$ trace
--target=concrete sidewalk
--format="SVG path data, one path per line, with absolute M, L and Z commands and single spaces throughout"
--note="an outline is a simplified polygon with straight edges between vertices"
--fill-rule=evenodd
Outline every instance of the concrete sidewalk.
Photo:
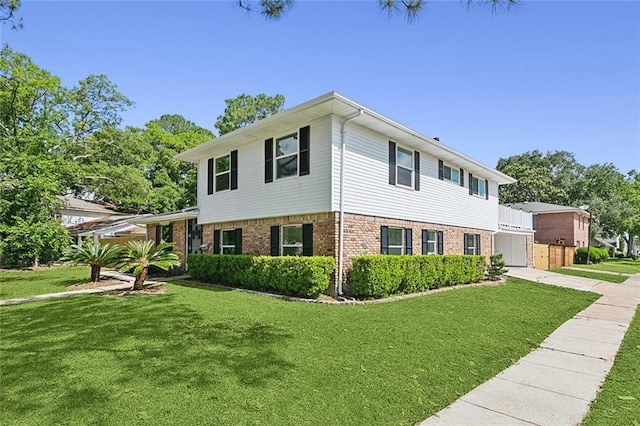
M 550 425 L 557 426 L 578 424 L 582 421 L 612 365 L 630 322 L 640 301 L 640 274 L 632 275 L 623 285 L 527 268 L 513 268 L 507 275 L 536 282 L 595 292 L 602 295 L 600 299 L 565 323 L 544 340 L 539 348 L 527 355 L 492 379 L 479 386 L 433 416 L 423 421 L 420 425 Z

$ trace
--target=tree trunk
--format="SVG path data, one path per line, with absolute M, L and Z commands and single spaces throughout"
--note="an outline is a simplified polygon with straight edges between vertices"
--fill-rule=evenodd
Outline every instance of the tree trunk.
M 36 256 L 33 261 L 33 268 L 36 269 L 39 267 L 39 258 Z
M 143 289 L 143 285 L 146 279 L 148 271 L 148 267 L 144 267 L 136 278 L 134 282 L 133 290 L 141 290 Z
M 92 264 L 91 265 L 91 281 L 94 282 L 98 282 L 100 277 L 101 267 L 100 265 Z

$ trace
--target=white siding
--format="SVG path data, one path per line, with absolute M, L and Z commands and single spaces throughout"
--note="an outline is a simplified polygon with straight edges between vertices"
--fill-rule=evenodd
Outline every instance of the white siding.
M 347 147 L 345 185 L 345 212 L 394 218 L 489 230 L 497 230 L 498 204 L 498 185 L 494 182 L 489 181 L 489 200 L 469 195 L 468 184 L 468 174 L 465 170 L 465 187 L 438 179 L 438 159 L 420 152 L 420 191 L 388 184 L 388 138 L 352 123 L 347 123 Z M 334 161 L 333 210 L 339 210 L 340 122 L 334 119 L 334 138 L 333 149 Z M 396 140 L 399 146 L 414 150 L 416 148 Z M 446 162 L 455 166 L 455 162 L 449 161 Z
M 506 266 L 517 266 L 519 267 L 526 266 L 526 236 L 522 235 L 500 233 L 495 235 L 494 253 L 502 253 L 504 262 L 505 262 Z
M 276 138 L 298 130 L 294 127 L 280 134 L 266 134 L 259 139 L 237 147 L 238 151 L 238 190 L 215 192 L 211 195 L 207 195 L 207 161 L 210 157 L 201 159 L 198 168 L 198 196 L 200 212 L 198 224 L 218 222 L 331 211 L 331 121 L 328 116 L 309 123 L 303 123 L 300 127 L 310 124 L 310 175 L 275 180 L 270 183 L 264 183 L 264 140 L 272 137 Z M 213 158 L 228 154 L 228 151 L 213 152 Z

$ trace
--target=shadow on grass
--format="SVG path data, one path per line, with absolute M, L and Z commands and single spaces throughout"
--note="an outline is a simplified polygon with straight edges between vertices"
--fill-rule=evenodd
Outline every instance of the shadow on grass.
M 240 386 L 265 387 L 269 382 L 284 377 L 295 365 L 282 358 L 274 349 L 292 337 L 285 329 L 244 317 L 205 317 L 184 303 L 176 302 L 174 295 L 126 297 L 90 296 L 48 301 L 38 306 L 18 306 L 10 312 L 2 311 L 2 338 L 0 342 L 3 390 L 1 395 L 6 415 L 21 417 L 35 410 L 43 410 L 60 419 L 72 408 L 89 410 L 108 407 L 123 389 L 130 387 L 217 387 L 220 383 L 235 380 Z
M 170 283 L 177 286 L 189 288 L 194 288 L 216 292 L 225 292 L 232 291 L 234 289 L 221 287 L 210 284 L 206 284 L 202 283 L 192 282 L 181 280 L 176 280 L 176 281 L 169 279 L 165 279 L 161 281 Z

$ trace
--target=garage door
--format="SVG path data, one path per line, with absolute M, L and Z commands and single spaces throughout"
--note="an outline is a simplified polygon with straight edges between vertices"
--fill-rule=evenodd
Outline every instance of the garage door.
M 495 235 L 495 253 L 503 253 L 503 259 L 507 266 L 526 266 L 526 236 L 524 235 L 509 234 L 503 233 L 499 233 Z

